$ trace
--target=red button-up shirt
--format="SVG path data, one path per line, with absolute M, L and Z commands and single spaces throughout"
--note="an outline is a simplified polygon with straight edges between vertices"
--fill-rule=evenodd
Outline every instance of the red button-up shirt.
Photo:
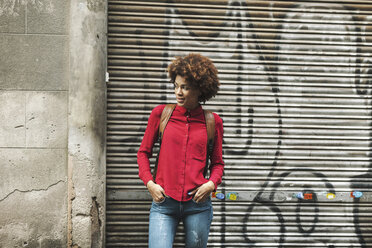
M 165 194 L 179 201 L 189 201 L 192 197 L 187 193 L 209 181 L 203 175 L 206 162 L 207 142 L 207 135 L 206 124 L 202 107 L 189 111 L 185 108 L 177 105 L 164 131 L 161 147 L 156 178 L 156 183 L 163 187 Z M 166 105 L 160 105 L 153 109 L 148 121 L 148 123 L 140 148 L 137 154 L 137 160 L 139 167 L 139 176 L 146 186 L 149 180 L 154 180 L 151 173 L 149 159 L 152 155 L 153 144 L 158 140 L 158 131 L 161 114 Z M 210 175 L 209 180 L 215 184 L 215 189 L 221 183 L 224 167 L 222 155 L 223 124 L 221 118 L 214 112 L 215 124 L 215 132 L 214 147 L 211 158 L 210 171 Z

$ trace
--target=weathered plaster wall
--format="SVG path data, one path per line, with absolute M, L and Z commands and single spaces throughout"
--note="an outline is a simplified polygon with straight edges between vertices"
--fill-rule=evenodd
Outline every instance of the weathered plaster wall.
M 69 186 L 69 244 L 73 247 L 102 247 L 104 242 L 105 192 L 105 156 L 106 106 L 106 87 L 105 83 L 106 59 L 106 0 L 80 0 L 71 2 L 71 12 L 70 43 L 69 125 L 68 154 Z
M 105 110 L 106 98 L 105 94 L 106 48 L 106 1 L 14 0 L 2 0 L 0 4 L 0 45 L 2 52 L 0 60 L 0 247 L 104 247 L 105 188 Z
M 5 0 L 0 2 L 0 45 L 2 53 L 0 57 L 0 218 L 0 247 L 66 247 L 67 239 L 67 147 L 68 129 L 67 131 L 69 56 L 68 30 L 69 1 L 50 0 L 46 1 Z

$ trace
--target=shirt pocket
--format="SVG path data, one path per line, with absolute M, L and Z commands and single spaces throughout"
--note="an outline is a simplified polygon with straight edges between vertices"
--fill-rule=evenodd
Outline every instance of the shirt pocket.
M 194 127 L 190 135 L 190 147 L 188 147 L 189 150 L 191 154 L 190 153 L 190 158 L 191 158 L 196 161 L 205 163 L 206 154 L 207 150 L 207 134 L 205 126 L 205 124 L 201 124 Z
M 198 143 L 193 146 L 192 153 L 192 159 L 197 161 L 205 163 L 206 155 L 206 146 L 204 142 L 200 143 Z

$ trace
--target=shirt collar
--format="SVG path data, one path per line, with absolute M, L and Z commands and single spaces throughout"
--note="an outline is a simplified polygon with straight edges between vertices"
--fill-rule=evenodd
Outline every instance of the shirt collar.
M 200 105 L 196 108 L 192 110 L 188 110 L 184 107 L 177 105 L 176 106 L 175 111 L 176 111 L 183 115 L 189 114 L 191 116 L 196 116 L 202 114 L 203 112 L 202 106 Z

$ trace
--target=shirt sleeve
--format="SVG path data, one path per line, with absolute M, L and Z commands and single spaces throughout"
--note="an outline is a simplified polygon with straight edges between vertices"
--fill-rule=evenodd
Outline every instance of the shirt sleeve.
M 154 180 L 151 172 L 149 159 L 152 157 L 153 147 L 158 138 L 158 131 L 160 119 L 163 110 L 166 105 L 159 105 L 153 109 L 150 115 L 145 133 L 142 140 L 140 147 L 137 153 L 137 160 L 139 171 L 138 175 L 145 185 L 151 180 L 155 181 Z
M 215 190 L 216 190 L 218 185 L 221 183 L 223 174 L 224 172 L 224 165 L 222 149 L 223 135 L 223 122 L 221 118 L 216 114 L 214 112 L 215 122 L 215 134 L 214 145 L 212 155 L 211 157 L 210 174 L 209 180 L 213 182 L 215 186 Z

